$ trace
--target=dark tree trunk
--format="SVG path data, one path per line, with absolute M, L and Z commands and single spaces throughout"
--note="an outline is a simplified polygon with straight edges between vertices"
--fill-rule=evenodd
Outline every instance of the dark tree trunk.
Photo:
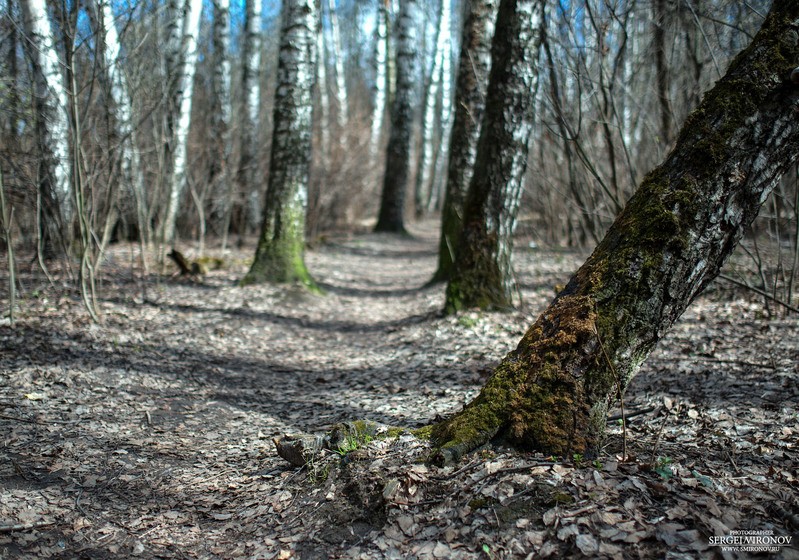
M 309 286 L 313 283 L 304 263 L 305 219 L 311 148 L 312 124 L 312 89 L 314 80 L 316 15 L 315 8 L 316 0 L 284 0 L 282 11 L 282 29 L 274 112 L 274 127 L 269 177 L 262 229 L 252 267 L 242 282 L 246 284 L 269 281 L 279 283 L 298 282 Z
M 799 2 L 777 1 L 750 46 L 734 59 L 728 71 L 688 119 L 665 163 L 649 173 L 596 250 L 497 368 L 478 397 L 452 418 L 436 426 L 434 437 L 440 447 L 439 460 L 452 459 L 499 434 L 517 446 L 560 455 L 595 452 L 600 445 L 609 405 L 627 385 L 656 343 L 703 289 L 713 280 L 785 170 L 796 161 L 799 150 L 799 121 L 796 117 L 799 89 L 789 78 L 799 58 Z
M 470 307 L 491 308 L 507 308 L 512 306 L 514 287 L 511 264 L 512 238 L 527 161 L 528 145 L 534 119 L 534 102 L 539 80 L 538 63 L 544 19 L 543 15 L 545 0 L 501 0 L 499 7 L 492 49 L 492 64 L 475 164 L 464 207 L 463 227 L 456 246 L 454 270 L 447 287 L 446 310 L 451 312 Z
M 671 123 L 672 119 L 671 114 L 669 95 L 669 70 L 666 58 L 666 0 L 655 0 L 653 4 L 654 13 L 653 30 L 653 43 L 656 66 L 655 66 L 658 97 L 660 104 L 660 114 L 662 142 L 666 145 L 670 144 L 672 140 Z
M 456 88 L 455 111 L 450 141 L 447 181 L 441 219 L 442 223 L 439 246 L 438 267 L 432 281 L 439 282 L 450 280 L 453 271 L 455 246 L 461 233 L 464 200 L 472 177 L 485 101 L 489 73 L 491 65 L 491 43 L 499 0 L 470 0 L 469 13 L 464 25 Z
M 404 233 L 404 209 L 409 180 L 411 145 L 411 135 L 415 110 L 415 81 L 417 77 L 417 40 L 415 31 L 417 11 L 417 0 L 401 0 L 397 29 L 396 89 L 391 106 L 391 129 L 387 149 L 386 164 L 380 209 L 375 231 L 384 232 Z

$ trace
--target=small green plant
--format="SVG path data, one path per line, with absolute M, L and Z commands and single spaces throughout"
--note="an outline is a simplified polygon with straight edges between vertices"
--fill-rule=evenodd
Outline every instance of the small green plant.
M 342 456 L 344 456 L 351 452 L 356 450 L 372 441 L 373 437 L 368 434 L 364 434 L 360 439 L 354 435 L 348 435 L 340 445 L 336 448 L 335 452 Z
M 672 459 L 668 457 L 658 457 L 654 465 L 653 470 L 665 480 L 669 480 L 674 474 L 672 469 L 670 465 L 673 463 Z
M 475 327 L 479 322 L 479 317 L 471 315 L 461 315 L 458 319 L 458 323 L 465 328 L 469 328 L 470 329 Z
M 581 466 L 583 461 L 584 457 L 582 454 L 578 453 L 574 453 L 573 456 L 573 461 L 576 466 L 579 467 Z
M 493 560 L 495 557 L 490 548 L 489 545 L 484 543 L 483 545 L 482 543 L 482 549 L 488 558 Z
M 597 459 L 595 459 L 592 463 L 594 467 L 598 470 L 600 470 L 604 467 L 603 466 L 602 462 Z

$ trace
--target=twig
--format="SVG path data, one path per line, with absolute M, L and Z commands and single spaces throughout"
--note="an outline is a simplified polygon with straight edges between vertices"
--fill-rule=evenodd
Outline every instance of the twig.
M 608 417 L 607 420 L 609 422 L 615 421 L 621 419 L 623 420 L 649 413 L 654 411 L 659 410 L 659 407 L 647 407 L 649 408 L 642 409 L 635 411 L 626 413 L 615 414 Z
M 791 311 L 799 314 L 799 308 L 793 306 L 789 303 L 785 302 L 763 290 L 744 282 L 723 274 L 719 274 L 719 278 L 727 281 L 740 287 L 750 290 L 775 303 L 782 306 Z
M 0 533 L 4 533 L 13 532 L 24 531 L 44 527 L 55 525 L 55 521 L 43 521 L 41 522 L 30 523 L 26 523 L 11 525 L 0 525 Z

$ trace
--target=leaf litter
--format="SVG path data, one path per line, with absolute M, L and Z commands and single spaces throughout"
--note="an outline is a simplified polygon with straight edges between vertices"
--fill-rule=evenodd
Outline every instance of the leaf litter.
M 103 323 L 90 324 L 76 294 L 46 285 L 35 273 L 20 271 L 22 290 L 16 326 L 0 325 L 0 558 L 561 558 L 661 558 L 748 557 L 710 545 L 709 537 L 753 529 L 793 538 L 793 545 L 767 557 L 798 558 L 799 320 L 795 317 L 765 319 L 761 304 L 746 293 L 713 287 L 697 300 L 654 352 L 625 395 L 626 429 L 622 430 L 620 409 L 612 412 L 607 443 L 598 458 L 548 457 L 490 445 L 443 469 L 425 464 L 429 444 L 403 432 L 344 453 L 323 449 L 306 467 L 296 468 L 276 455 L 272 439 L 287 434 L 321 434 L 334 423 L 362 419 L 415 429 L 456 411 L 476 395 L 491 370 L 586 256 L 578 253 L 518 248 L 516 264 L 523 304 L 510 314 L 471 312 L 443 318 L 443 286 L 426 286 L 435 266 L 436 235 L 432 224 L 421 224 L 409 238 L 370 234 L 335 238 L 307 254 L 308 264 L 326 295 L 320 297 L 292 287 L 238 286 L 251 250 L 220 253 L 229 265 L 198 279 L 139 275 L 131 265 L 135 248 L 113 246 L 98 287 Z

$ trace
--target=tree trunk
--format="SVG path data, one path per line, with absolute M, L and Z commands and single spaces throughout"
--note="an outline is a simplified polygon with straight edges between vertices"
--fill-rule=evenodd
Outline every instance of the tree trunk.
M 485 102 L 485 97 L 491 63 L 491 43 L 499 0 L 470 0 L 469 11 L 463 30 L 456 89 L 455 109 L 450 141 L 448 170 L 444 202 L 442 209 L 442 220 L 438 256 L 438 266 L 432 282 L 449 281 L 453 270 L 455 248 L 462 228 L 463 205 L 473 171 Z
M 69 126 L 67 90 L 54 40 L 54 35 L 48 22 L 47 4 L 42 0 L 21 0 L 20 4 L 24 29 L 28 39 L 30 59 L 33 67 L 33 78 L 35 93 L 35 129 L 39 152 L 38 189 L 41 200 L 40 211 L 41 234 L 46 253 L 52 255 L 55 249 L 54 242 L 63 236 L 69 237 L 69 228 L 74 212 L 70 174 Z
M 210 170 L 210 183 L 222 197 L 224 208 L 223 212 L 224 218 L 222 237 L 222 250 L 226 245 L 233 192 L 229 166 L 231 149 L 231 89 L 230 38 L 230 0 L 215 0 L 212 40 L 213 46 L 213 61 L 212 84 L 213 95 L 212 112 L 212 143 Z
M 122 185 L 136 205 L 136 214 L 141 236 L 146 236 L 141 240 L 146 243 L 147 227 L 147 195 L 145 191 L 143 172 L 135 139 L 132 102 L 127 83 L 120 63 L 121 45 L 114 21 L 114 16 L 111 4 L 106 0 L 95 0 L 88 3 L 92 21 L 98 41 L 105 71 L 102 79 L 108 98 L 113 101 L 113 109 L 109 106 L 107 111 L 112 112 L 115 129 L 114 133 L 118 141 L 121 154 Z
M 179 62 L 176 69 L 178 73 L 177 99 L 178 107 L 178 116 L 174 131 L 173 162 L 169 195 L 163 226 L 163 241 L 168 244 L 174 241 L 176 219 L 180 204 L 181 197 L 188 179 L 187 171 L 189 151 L 188 136 L 191 119 L 191 111 L 196 64 L 198 56 L 198 40 L 202 0 L 186 0 L 185 27 L 181 44 Z
M 262 0 L 245 0 L 245 14 L 241 53 L 243 64 L 241 75 L 242 107 L 242 121 L 240 127 L 239 159 L 236 174 L 236 184 L 243 208 L 247 223 L 240 226 L 240 233 L 247 229 L 250 224 L 257 225 L 261 217 L 259 163 L 257 158 L 258 150 L 258 131 L 260 124 L 260 71 L 262 47 L 261 35 L 262 17 Z
M 448 1 L 441 1 L 435 45 L 435 50 L 426 93 L 424 97 L 423 108 L 421 138 L 422 145 L 417 164 L 414 193 L 414 207 L 416 218 L 421 218 L 426 213 L 435 155 L 434 140 L 436 129 L 440 124 L 441 114 L 436 111 L 441 83 L 441 71 L 444 55 L 444 43 L 449 32 L 449 5 Z
M 335 93 L 337 116 L 336 120 L 338 128 L 338 143 L 343 144 L 345 139 L 344 132 L 348 119 L 348 103 L 344 65 L 343 52 L 341 46 L 341 37 L 335 0 L 328 0 L 328 11 L 329 15 L 332 39 L 331 45 L 333 53 L 336 89 Z
M 511 264 L 512 238 L 527 162 L 528 146 L 534 119 L 534 103 L 539 81 L 538 61 L 544 22 L 543 16 L 545 0 L 501 0 L 499 7 L 492 49 L 492 64 L 474 170 L 464 206 L 464 222 L 456 248 L 454 271 L 448 283 L 445 308 L 448 313 L 471 307 L 504 309 L 512 306 L 514 287 Z
M 410 172 L 411 140 L 415 109 L 415 80 L 417 76 L 417 51 L 415 22 L 418 5 L 417 0 L 401 0 L 398 22 L 398 37 L 396 61 L 396 87 L 391 112 L 391 129 L 387 148 L 386 165 L 379 215 L 375 231 L 382 232 L 404 233 L 404 207 Z
M 313 283 L 304 263 L 305 225 L 312 131 L 312 93 L 315 69 L 315 32 L 317 27 L 315 0 L 284 0 L 282 11 L 282 28 L 274 112 L 274 127 L 269 178 L 262 230 L 252 267 L 241 283 L 248 284 L 268 281 L 279 283 L 297 282 L 313 287 Z
M 373 161 L 376 157 L 381 139 L 384 120 L 388 85 L 387 59 L 388 47 L 388 17 L 389 9 L 388 4 L 390 0 L 380 0 L 377 9 L 377 17 L 375 47 L 375 89 L 371 129 L 370 150 Z
M 479 396 L 452 418 L 436 426 L 434 437 L 440 447 L 439 460 L 450 460 L 499 434 L 515 445 L 560 455 L 596 453 L 601 443 L 608 407 L 623 391 L 654 346 L 690 303 L 715 277 L 783 173 L 795 162 L 799 153 L 799 124 L 794 113 L 799 99 L 799 86 L 790 82 L 791 71 L 799 60 L 799 2 L 775 2 L 761 29 L 748 48 L 733 61 L 725 77 L 719 81 L 685 123 L 673 151 L 661 165 L 648 174 L 595 251 L 492 374 Z

